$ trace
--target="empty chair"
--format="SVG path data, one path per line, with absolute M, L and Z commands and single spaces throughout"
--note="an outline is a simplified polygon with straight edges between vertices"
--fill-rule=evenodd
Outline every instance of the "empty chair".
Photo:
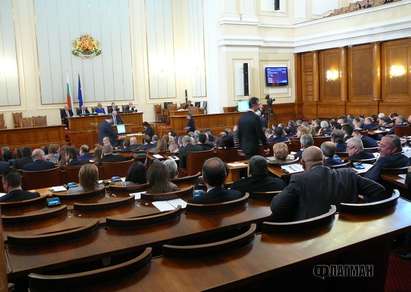
M 138 256 L 124 262 L 110 266 L 91 270 L 67 274 L 52 274 L 52 275 L 32 273 L 28 275 L 30 291 L 74 291 L 81 287 L 85 288 L 88 284 L 91 289 L 96 280 L 100 282 L 108 279 L 112 279 L 116 277 L 120 274 L 128 275 L 134 272 L 150 263 L 152 255 L 152 250 L 149 246 L 140 254 Z
M 324 214 L 318 216 L 303 220 L 287 222 L 270 222 L 266 221 L 262 223 L 262 230 L 266 232 L 291 232 L 304 230 L 308 229 L 327 225 L 331 223 L 334 219 L 336 211 L 336 207 L 332 204 L 328 212 Z
M 125 197 L 127 198 L 113 199 L 109 201 L 106 201 L 94 203 L 82 203 L 78 202 L 73 205 L 74 210 L 83 211 L 97 211 L 104 210 L 121 206 L 133 204 L 135 200 L 134 197 Z
M 0 202 L 0 206 L 2 210 L 9 208 L 14 208 L 30 206 L 39 205 L 45 205 L 47 196 L 41 196 L 36 198 L 26 200 L 18 201 L 4 202 Z M 1 182 L 1 178 L 0 176 L 0 180 Z
M 177 219 L 180 215 L 182 210 L 183 210 L 180 205 L 174 210 L 170 211 L 162 212 L 152 215 L 134 217 L 122 218 L 118 216 L 116 217 L 110 217 L 106 218 L 106 225 L 110 227 L 129 228 L 141 227 L 152 224 L 156 224 L 161 222 L 173 220 Z
M 212 157 L 215 156 L 215 152 L 212 148 L 211 150 L 202 151 L 190 152 L 188 153 L 186 161 L 186 167 L 187 175 L 193 175 L 199 172 L 201 172 L 203 164 L 207 159 Z
M 33 127 L 33 118 L 31 117 L 27 117 L 29 118 L 22 118 L 22 127 L 25 128 L 29 128 Z
M 25 222 L 42 219 L 54 217 L 67 212 L 67 207 L 66 205 L 62 205 L 60 206 L 43 210 L 29 212 L 22 215 L 2 215 L 1 217 L 4 224 L 8 224 L 9 223 L 11 224 Z
M 64 241 L 71 240 L 75 238 L 83 237 L 90 234 L 96 230 L 99 225 L 99 221 L 95 220 L 87 225 L 62 231 L 46 233 L 42 234 L 26 235 L 21 235 L 7 234 L 7 243 L 12 245 L 16 245 L 29 246 L 40 244 L 49 244 L 52 242 Z
M 51 169 L 39 171 L 22 171 L 22 186 L 24 190 L 29 190 L 48 187 L 62 185 L 62 173 L 60 168 L 56 167 Z
M 32 118 L 33 120 L 33 126 L 36 127 L 43 127 L 47 126 L 47 116 L 37 116 Z
M 183 257 L 197 255 L 207 255 L 212 256 L 216 253 L 239 247 L 245 245 L 249 243 L 254 240 L 256 229 L 256 224 L 251 224 L 247 230 L 243 232 L 236 236 L 218 241 L 214 242 L 208 242 L 203 244 L 181 245 L 165 244 L 162 248 L 164 256 L 181 256 Z
M 222 209 L 238 207 L 239 206 L 244 206 L 247 202 L 249 198 L 249 194 L 247 192 L 245 195 L 240 198 L 234 200 L 217 203 L 203 204 L 191 203 L 187 203 L 187 211 L 206 211 Z
M 365 213 L 376 212 L 393 207 L 397 202 L 400 195 L 399 191 L 395 190 L 392 195 L 388 198 L 383 200 L 371 202 L 369 203 L 340 203 L 338 207 L 339 212 L 344 213 L 355 213 L 353 214 L 361 213 Z
M 20 112 L 15 112 L 17 113 L 12 113 L 13 118 L 14 128 L 21 128 L 22 126 L 22 118 L 23 120 L 22 113 Z
M 103 162 L 99 167 L 99 173 L 100 179 L 109 179 L 115 176 L 123 177 L 127 176 L 128 168 L 132 165 L 133 161 L 134 160 L 126 160 L 128 161 L 112 162 Z
M 193 186 L 188 186 L 190 187 L 183 188 L 180 190 L 171 192 L 150 194 L 150 193 L 141 194 L 141 199 L 145 200 L 154 201 L 169 200 L 171 199 L 182 198 L 186 196 L 191 196 L 193 192 Z

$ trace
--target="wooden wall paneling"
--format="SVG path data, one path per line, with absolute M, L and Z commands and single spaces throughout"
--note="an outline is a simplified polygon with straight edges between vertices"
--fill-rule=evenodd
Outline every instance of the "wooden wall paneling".
M 409 58 L 411 45 L 411 38 L 408 39 L 389 41 L 382 44 L 382 102 L 387 103 L 400 102 L 398 103 L 410 102 L 411 91 L 410 80 L 410 70 L 407 69 L 411 66 Z M 393 66 L 402 66 L 406 72 L 401 76 L 391 76 L 390 71 Z
M 378 101 L 380 97 L 380 53 L 379 49 L 380 45 L 378 43 L 355 46 L 348 48 L 347 60 L 348 90 L 348 98 L 346 106 L 346 114 L 360 115 L 362 114 L 368 116 L 378 112 Z
M 296 86 L 295 99 L 294 109 L 295 117 L 297 118 L 301 118 L 303 117 L 302 106 L 303 102 L 302 97 L 302 54 L 295 54 L 294 56 L 295 72 L 294 77 L 295 75 L 295 82 Z
M 319 97 L 318 66 L 318 52 L 310 52 L 302 54 L 301 59 L 301 79 L 302 103 L 303 101 L 302 109 L 303 117 L 309 119 L 317 117 L 317 102 Z
M 345 102 L 342 98 L 341 93 L 345 93 L 343 88 L 345 84 L 342 78 L 345 78 L 345 69 L 342 65 L 344 64 L 345 54 L 344 49 L 337 48 L 321 51 L 319 54 L 320 98 L 318 105 L 317 113 L 318 117 L 323 118 L 335 117 L 340 115 L 345 114 Z M 337 78 L 334 80 L 327 79 L 327 72 L 328 70 L 335 72 Z
M 298 117 L 296 117 L 295 104 L 293 103 L 285 103 L 281 104 L 274 104 L 272 107 L 272 114 L 273 112 L 272 118 L 270 122 L 270 126 L 274 123 L 288 123 L 289 120 L 294 120 Z

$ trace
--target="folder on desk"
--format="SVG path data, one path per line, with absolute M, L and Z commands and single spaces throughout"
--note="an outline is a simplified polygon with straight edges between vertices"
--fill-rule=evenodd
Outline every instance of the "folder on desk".
M 288 173 L 291 174 L 302 172 L 304 171 L 304 170 L 301 164 L 299 164 L 295 163 L 297 164 L 282 165 L 281 168 Z

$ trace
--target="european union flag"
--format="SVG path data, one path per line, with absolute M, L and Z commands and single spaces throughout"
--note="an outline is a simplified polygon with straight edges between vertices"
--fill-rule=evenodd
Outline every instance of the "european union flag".
M 78 73 L 78 97 L 79 107 L 80 109 L 83 105 L 83 97 L 82 93 L 81 82 L 80 76 Z

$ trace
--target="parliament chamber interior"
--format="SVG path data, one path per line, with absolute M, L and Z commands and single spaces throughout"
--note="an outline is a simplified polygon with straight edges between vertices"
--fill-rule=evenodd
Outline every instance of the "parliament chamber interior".
M 0 248 L 0 291 L 275 291 L 411 291 L 411 166 L 411 0 L 67 0 L 0 0 Z

